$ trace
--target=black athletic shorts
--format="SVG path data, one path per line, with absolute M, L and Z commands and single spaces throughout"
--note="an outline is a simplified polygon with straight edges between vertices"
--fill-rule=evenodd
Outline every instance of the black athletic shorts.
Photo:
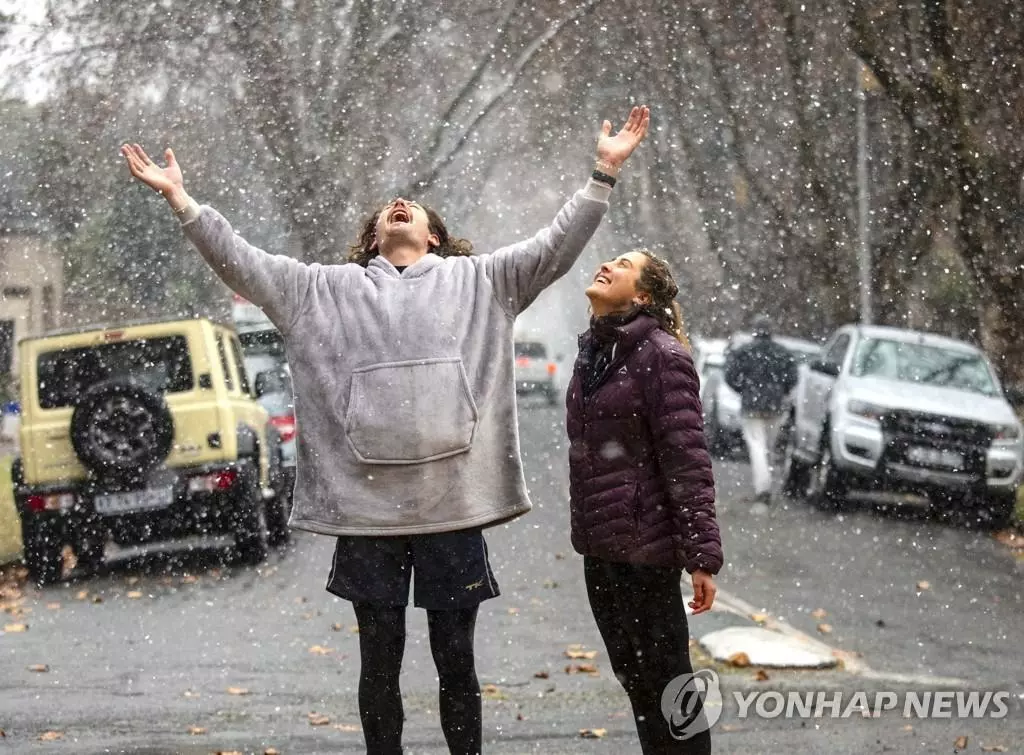
M 384 606 L 405 606 L 408 602 L 410 580 L 414 582 L 414 605 L 429 610 L 439 610 L 467 608 L 499 595 L 499 589 L 489 563 L 487 547 L 482 531 L 478 528 L 451 532 L 404 536 L 338 536 L 333 563 L 326 589 L 333 594 L 353 602 Z

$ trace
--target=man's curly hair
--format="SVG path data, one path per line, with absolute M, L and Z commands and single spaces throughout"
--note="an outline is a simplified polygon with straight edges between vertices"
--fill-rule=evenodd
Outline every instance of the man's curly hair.
M 436 235 L 439 240 L 438 246 L 429 248 L 429 252 L 441 257 L 472 256 L 472 243 L 465 239 L 452 237 L 439 214 L 429 207 L 421 205 L 427 214 L 430 233 Z M 363 224 L 356 243 L 349 246 L 347 261 L 356 263 L 364 267 L 368 265 L 369 261 L 380 254 L 377 248 L 371 248 L 374 242 L 378 218 L 387 206 L 385 205 L 368 217 Z

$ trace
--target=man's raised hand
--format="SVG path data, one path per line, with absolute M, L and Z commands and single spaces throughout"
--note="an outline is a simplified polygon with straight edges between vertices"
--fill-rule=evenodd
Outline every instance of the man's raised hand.
M 648 106 L 634 106 L 624 126 L 613 136 L 611 135 L 612 125 L 610 121 L 604 121 L 597 145 L 597 157 L 599 161 L 606 163 L 612 167 L 617 168 L 625 161 L 645 137 L 649 128 L 650 118 L 650 112 Z
M 125 159 L 131 174 L 137 179 L 162 195 L 171 202 L 171 196 L 183 192 L 183 176 L 181 170 L 176 161 L 172 150 L 168 148 L 165 152 L 166 167 L 162 168 L 153 161 L 139 144 L 123 144 L 120 150 Z

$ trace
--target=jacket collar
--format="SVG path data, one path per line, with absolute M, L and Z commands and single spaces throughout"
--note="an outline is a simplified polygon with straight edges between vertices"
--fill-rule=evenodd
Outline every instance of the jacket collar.
M 658 321 L 653 317 L 637 310 L 628 313 L 592 318 L 590 328 L 587 332 L 580 336 L 579 342 L 581 347 L 588 343 L 595 341 L 602 342 L 613 342 L 617 344 L 616 351 L 620 354 L 626 354 L 638 343 L 652 331 L 659 327 Z
M 443 258 L 433 253 L 428 253 L 400 273 L 392 263 L 380 255 L 373 257 L 367 265 L 367 274 L 373 277 L 406 278 L 422 277 L 443 263 Z

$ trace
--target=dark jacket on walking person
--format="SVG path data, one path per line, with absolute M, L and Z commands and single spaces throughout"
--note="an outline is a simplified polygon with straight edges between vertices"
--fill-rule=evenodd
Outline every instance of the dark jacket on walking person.
M 629 696 L 643 754 L 710 754 L 710 737 L 701 705 L 684 712 L 673 703 L 662 705 L 663 690 L 674 680 L 691 673 L 688 625 L 680 584 L 683 570 L 690 573 L 694 596 L 690 604 L 695 614 L 710 610 L 716 590 L 712 576 L 722 567 L 723 555 L 715 508 L 714 478 L 704 436 L 698 378 L 688 348 L 684 345 L 678 306 L 673 302 L 678 290 L 666 263 L 641 249 L 602 264 L 586 292 L 594 315 L 590 328 L 583 336 L 567 395 L 567 429 L 569 441 L 571 539 L 575 549 L 584 555 L 584 572 L 589 601 L 614 672 Z M 681 720 L 690 736 L 683 741 L 674 736 Z
M 797 384 L 798 376 L 796 360 L 790 351 L 772 339 L 766 325 L 759 325 L 756 330 L 753 340 L 731 351 L 727 354 L 724 376 L 727 385 L 741 396 L 741 413 L 775 415 L 783 412 L 785 399 Z

